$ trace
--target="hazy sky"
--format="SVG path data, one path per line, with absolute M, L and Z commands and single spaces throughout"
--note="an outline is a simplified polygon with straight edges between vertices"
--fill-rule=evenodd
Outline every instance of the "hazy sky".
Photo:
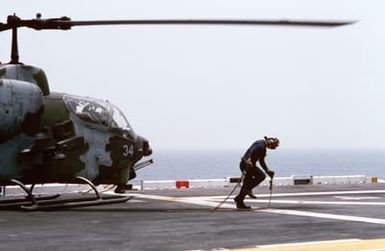
M 14 13 L 23 18 L 33 18 L 38 11 L 45 17 L 69 16 L 72 20 L 103 19 L 197 18 L 304 19 L 360 20 L 357 24 L 336 28 L 320 28 L 212 26 L 137 26 L 75 27 L 69 31 L 38 31 L 21 29 L 19 33 L 19 54 L 22 62 L 43 68 L 47 74 L 51 90 L 110 100 L 122 109 L 137 133 L 147 137 L 155 149 L 169 148 L 200 149 L 246 148 L 255 140 L 267 134 L 281 138 L 281 146 L 287 148 L 385 148 L 385 119 L 383 113 L 385 105 L 385 73 L 384 69 L 385 49 L 385 1 L 289 1 L 211 1 L 207 0 L 101 1 L 97 0 L 35 1 L 1 0 L 0 16 L 1 22 L 5 22 L 7 15 Z M 10 32 L 0 34 L 0 61 L 9 62 Z

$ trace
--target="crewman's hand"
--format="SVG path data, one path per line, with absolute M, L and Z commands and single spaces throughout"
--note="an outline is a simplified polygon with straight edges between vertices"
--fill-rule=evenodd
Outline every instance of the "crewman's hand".
M 267 169 L 267 173 L 270 178 L 273 178 L 275 173 L 274 171 L 268 170 Z
M 253 164 L 250 158 L 248 158 L 245 162 L 246 166 L 246 170 L 251 170 L 249 169 L 253 168 Z

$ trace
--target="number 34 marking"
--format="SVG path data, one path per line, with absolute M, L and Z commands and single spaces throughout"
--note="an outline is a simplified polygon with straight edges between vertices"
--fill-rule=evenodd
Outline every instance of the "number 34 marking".
M 123 144 L 123 156 L 126 157 L 130 156 L 132 157 L 134 153 L 134 150 L 133 145 L 129 145 L 131 146 L 125 144 L 124 146 Z

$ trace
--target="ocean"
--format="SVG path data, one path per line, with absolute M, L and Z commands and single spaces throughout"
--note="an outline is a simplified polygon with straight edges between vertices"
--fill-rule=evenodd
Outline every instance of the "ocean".
M 357 175 L 376 176 L 381 179 L 385 179 L 385 150 L 357 149 L 352 150 L 312 149 L 280 149 L 267 151 L 266 162 L 270 169 L 276 172 L 276 177 L 287 177 L 293 175 L 334 176 L 349 175 Z M 170 150 L 155 150 L 152 157 L 155 163 L 138 171 L 136 179 L 143 180 L 206 179 L 217 179 L 238 176 L 240 175 L 239 166 L 239 161 L 245 150 L 220 150 L 216 151 L 212 150 L 208 151 L 198 150 L 186 151 L 178 150 L 174 151 Z

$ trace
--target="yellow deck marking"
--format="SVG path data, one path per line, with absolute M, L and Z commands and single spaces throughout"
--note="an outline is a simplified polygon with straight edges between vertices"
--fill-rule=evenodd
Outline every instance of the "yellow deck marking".
M 343 240 L 331 241 L 315 242 L 295 243 L 289 244 L 269 245 L 252 247 L 248 248 L 234 249 L 228 249 L 234 251 L 294 251 L 307 251 L 311 250 L 334 251 L 348 250 L 351 251 L 381 251 L 385 250 L 385 239 L 379 239 L 365 240 L 354 239 L 350 240 Z

